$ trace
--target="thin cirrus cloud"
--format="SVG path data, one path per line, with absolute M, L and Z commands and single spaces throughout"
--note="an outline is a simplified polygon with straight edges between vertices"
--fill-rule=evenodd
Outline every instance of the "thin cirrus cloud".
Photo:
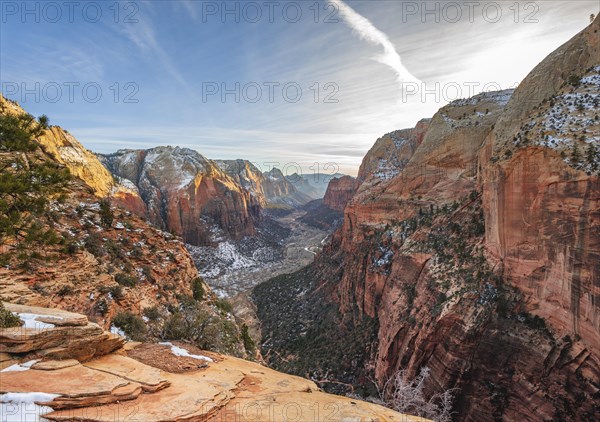
M 177 67 L 173 64 L 173 60 L 157 40 L 153 25 L 149 23 L 151 20 L 148 16 L 144 19 L 139 19 L 135 25 L 130 25 L 124 26 L 121 30 L 124 35 L 143 53 L 150 53 L 154 55 L 157 63 L 160 63 L 169 75 L 182 86 L 188 86 L 187 82 Z
M 597 1 L 571 1 L 568 6 L 552 2 L 540 2 L 536 25 L 515 21 L 508 4 L 502 21 L 492 24 L 479 16 L 471 22 L 466 17 L 455 24 L 417 17 L 403 20 L 401 2 L 346 0 L 329 0 L 321 5 L 335 5 L 338 24 L 313 21 L 313 2 L 301 2 L 305 17 L 295 24 L 284 21 L 279 13 L 271 23 L 266 17 L 256 24 L 215 15 L 201 21 L 203 3 L 189 0 L 173 2 L 139 1 L 138 24 L 113 23 L 111 14 L 97 26 L 84 22 L 37 25 L 13 21 L 1 27 L 2 42 L 2 81 L 26 82 L 29 88 L 36 82 L 98 82 L 105 92 L 99 103 L 84 102 L 79 92 L 74 102 L 23 101 L 20 95 L 12 96 L 33 114 L 49 114 L 53 123 L 63 126 L 92 150 L 106 153 L 121 148 L 144 148 L 166 144 L 192 147 L 210 158 L 246 158 L 256 162 L 300 162 L 306 169 L 315 162 L 337 162 L 344 173 L 355 174 L 364 155 L 377 138 L 390 131 L 413 126 L 420 118 L 432 116 L 438 108 L 454 98 L 416 95 L 399 102 L 400 81 L 423 80 L 428 90 L 437 85 L 495 82 L 503 88 L 511 87 L 525 76 L 540 60 L 588 24 L 590 12 L 597 12 Z M 250 103 L 216 95 L 203 102 L 203 83 L 209 81 L 232 88 L 235 83 L 296 82 L 304 89 L 300 102 L 284 101 L 280 86 L 272 103 L 264 91 L 262 101 Z M 136 104 L 113 100 L 113 84 L 119 81 L 121 87 L 133 80 L 139 89 Z M 326 83 L 336 83 L 335 102 L 327 103 Z M 319 100 L 314 100 L 313 85 L 319 82 Z M 130 91 L 121 90 L 121 100 Z
M 338 8 L 340 15 L 343 19 L 356 33 L 360 38 L 374 45 L 379 45 L 384 48 L 383 54 L 377 57 L 378 61 L 394 70 L 400 83 L 421 83 L 421 81 L 409 72 L 403 64 L 401 58 L 394 45 L 390 40 L 387 35 L 375 27 L 370 21 L 346 4 L 341 0 L 327 0 L 332 4 Z

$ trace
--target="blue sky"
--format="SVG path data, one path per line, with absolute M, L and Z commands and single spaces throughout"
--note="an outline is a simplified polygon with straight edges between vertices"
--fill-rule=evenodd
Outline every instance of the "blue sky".
M 485 90 L 514 87 L 538 62 L 588 24 L 590 13 L 598 13 L 598 1 L 478 2 L 475 7 L 463 2 L 342 1 L 219 2 L 215 1 L 80 2 L 73 7 L 61 2 L 0 2 L 0 80 L 3 94 L 21 103 L 32 115 L 47 114 L 53 123 L 65 127 L 90 150 L 107 153 L 122 148 L 147 148 L 163 144 L 191 147 L 210 158 L 246 158 L 256 163 L 299 163 L 307 172 L 312 163 L 336 163 L 340 171 L 354 175 L 363 156 L 378 137 L 392 130 L 413 126 L 421 117 L 429 117 L 449 100 Z M 406 95 L 408 82 L 416 94 Z M 434 91 L 422 99 L 424 88 Z M 222 87 L 231 92 L 222 98 Z

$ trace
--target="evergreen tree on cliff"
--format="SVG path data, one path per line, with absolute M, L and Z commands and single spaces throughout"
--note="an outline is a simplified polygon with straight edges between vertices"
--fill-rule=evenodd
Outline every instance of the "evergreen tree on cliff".
M 21 262 L 28 262 L 30 258 L 36 258 L 40 256 L 34 249 L 42 245 L 58 244 L 61 239 L 53 228 L 49 213 L 49 200 L 58 196 L 63 190 L 70 178 L 68 170 L 47 159 L 36 140 L 41 136 L 48 127 L 48 117 L 42 116 L 37 120 L 29 114 L 16 115 L 6 114 L 0 116 L 0 227 L 1 259 L 5 265 L 16 252 Z

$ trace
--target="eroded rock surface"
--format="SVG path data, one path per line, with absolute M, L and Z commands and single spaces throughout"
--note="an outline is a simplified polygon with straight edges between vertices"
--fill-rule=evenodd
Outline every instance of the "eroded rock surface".
M 323 393 L 312 381 L 278 372 L 255 363 L 209 352 L 212 361 L 205 365 L 177 373 L 164 370 L 179 367 L 174 361 L 191 359 L 174 354 L 170 345 L 148 345 L 137 343 L 122 348 L 122 338 L 117 350 L 108 350 L 92 359 L 80 362 L 77 351 L 65 356 L 65 361 L 44 360 L 45 346 L 37 344 L 29 349 L 27 355 L 11 353 L 12 331 L 3 329 L 0 333 L 0 345 L 6 358 L 30 362 L 20 365 L 28 369 L 4 369 L 0 374 L 0 400 L 6 403 L 16 399 L 18 393 L 36 403 L 35 411 L 52 421 L 69 421 L 76 420 L 113 422 L 125 418 L 147 421 L 228 421 L 236 420 L 279 421 L 293 417 L 299 420 L 345 420 L 359 417 L 364 421 L 422 421 L 422 419 L 400 414 L 377 405 Z M 63 325 L 43 328 L 48 336 L 64 343 L 71 341 L 63 327 L 83 327 L 84 316 L 61 311 L 6 304 L 7 308 L 14 311 L 43 314 L 45 320 L 63 318 Z M 10 412 L 17 412 L 18 403 L 11 402 L 14 406 L 7 405 L 5 417 L 10 419 Z M 33 329 L 23 329 L 22 336 L 33 339 L 36 334 Z M 98 336 L 90 334 L 83 340 L 93 343 Z M 192 357 L 204 352 L 192 349 Z M 42 360 L 31 364 L 32 355 Z M 161 365 L 161 360 L 171 361 L 170 365 Z M 180 348 L 193 346 L 177 343 Z

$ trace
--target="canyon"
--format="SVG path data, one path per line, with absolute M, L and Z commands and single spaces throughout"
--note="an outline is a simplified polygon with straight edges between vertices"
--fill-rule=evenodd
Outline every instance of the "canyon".
M 296 417 L 320 419 L 322 414 L 335 418 L 359 417 L 372 421 L 420 421 L 425 419 L 401 414 L 377 404 L 325 393 L 312 381 L 272 370 L 256 362 L 260 357 L 240 320 L 234 316 L 228 302 L 220 300 L 200 276 L 182 238 L 160 229 L 124 207 L 127 203 L 116 204 L 114 192 L 126 192 L 132 199 L 143 198 L 143 192 L 101 170 L 97 179 L 90 171 L 104 168 L 85 165 L 97 159 L 64 130 L 39 124 L 15 103 L 0 97 L 0 132 L 2 136 L 2 164 L 14 170 L 14 175 L 28 177 L 34 165 L 45 165 L 44 169 L 73 169 L 69 178 L 55 189 L 48 199 L 38 223 L 50 226 L 56 238 L 38 238 L 36 249 L 25 257 L 6 252 L 20 247 L 4 230 L 0 279 L 0 409 L 3 420 L 66 420 L 109 421 L 124 417 L 164 421 L 187 420 L 227 421 L 251 416 L 263 420 L 280 420 L 295 412 Z M 159 156 L 163 153 L 189 153 L 165 148 L 154 152 Z M 193 160 L 183 162 L 191 167 L 208 164 Z M 37 195 L 35 182 L 30 189 L 26 195 Z M 28 139 L 22 137 L 37 133 L 39 128 L 40 138 Z M 149 195 L 160 195 L 160 190 L 149 189 Z
M 57 126 L 45 127 L 33 150 L 1 153 L 0 159 L 27 163 L 37 160 L 68 169 L 72 176 L 63 192 L 49 198 L 46 222 L 62 239 L 38 250 L 27 266 L 12 255 L 0 268 L 0 297 L 8 312 L 21 317 L 20 325 L 0 328 L 1 399 L 4 413 L 11 403 L 34 403 L 47 420 L 107 420 L 132 411 L 143 420 L 226 420 L 247 416 L 248 407 L 261 412 L 257 420 L 282 420 L 286 406 L 294 406 L 302 416 L 313 417 L 312 410 L 334 410 L 333 419 L 424 421 L 359 399 L 378 400 L 381 387 L 401 371 L 414 380 L 427 367 L 424 391 L 428 397 L 452 391 L 454 419 L 464 421 L 512 420 L 519 421 L 600 420 L 600 62 L 599 17 L 535 67 L 516 89 L 488 92 L 451 102 L 411 128 L 393 131 L 377 139 L 362 161 L 356 178 L 342 174 L 284 175 L 277 167 L 264 171 L 248 160 L 212 160 L 191 149 L 169 146 L 95 154 L 83 147 L 69 132 Z M 0 95 L 0 116 L 25 116 L 23 108 Z M 18 241 L 1 247 L 19 249 Z
M 600 395 L 600 300 L 600 205 L 598 100 L 600 95 L 599 17 L 594 22 L 538 65 L 515 90 L 491 92 L 452 102 L 412 129 L 393 132 L 380 138 L 364 159 L 359 172 L 357 192 L 345 207 L 343 223 L 309 267 L 256 286 L 253 295 L 263 332 L 263 354 L 274 368 L 311 377 L 333 391 L 361 390 L 365 395 L 373 394 L 372 376 L 380 385 L 401 369 L 414 378 L 424 366 L 431 371 L 425 385 L 429 395 L 456 388 L 454 407 L 456 420 L 598 420 Z

